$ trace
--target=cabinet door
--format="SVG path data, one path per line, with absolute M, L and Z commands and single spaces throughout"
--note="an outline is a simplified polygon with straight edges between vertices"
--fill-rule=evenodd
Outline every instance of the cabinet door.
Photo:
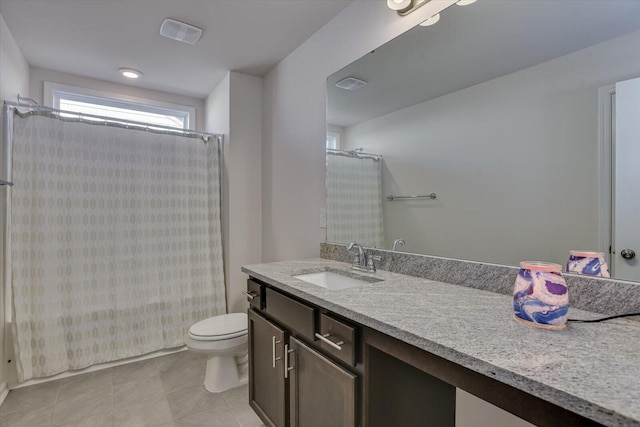
M 356 383 L 357 377 L 295 338 L 291 337 L 290 342 L 289 366 L 294 369 L 289 369 L 290 387 L 290 426 L 295 427 L 356 426 Z
M 285 427 L 286 423 L 285 383 L 283 354 L 286 336 L 285 331 L 281 329 L 254 311 L 249 309 L 248 313 L 249 367 L 249 402 L 252 407 L 267 426 Z

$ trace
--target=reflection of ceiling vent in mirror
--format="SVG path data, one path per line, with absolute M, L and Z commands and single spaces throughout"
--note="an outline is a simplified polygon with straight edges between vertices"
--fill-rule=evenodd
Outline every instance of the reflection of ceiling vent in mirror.
M 343 89 L 352 91 L 360 88 L 367 84 L 367 82 L 363 80 L 350 76 L 336 82 L 335 86 Z
M 194 26 L 168 18 L 167 18 L 161 23 L 160 34 L 163 36 L 174 40 L 193 45 L 202 37 L 203 30 Z

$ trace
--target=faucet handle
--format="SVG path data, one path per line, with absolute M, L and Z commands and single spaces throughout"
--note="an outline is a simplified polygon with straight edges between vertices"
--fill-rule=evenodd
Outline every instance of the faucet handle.
M 369 273 L 375 273 L 376 269 L 374 261 L 381 261 L 381 256 L 377 255 L 369 255 L 367 261 L 367 269 Z

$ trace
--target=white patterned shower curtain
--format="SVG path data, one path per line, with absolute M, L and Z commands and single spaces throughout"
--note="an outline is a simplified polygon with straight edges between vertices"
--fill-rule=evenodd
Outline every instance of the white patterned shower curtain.
M 364 246 L 382 248 L 384 244 L 384 238 L 382 204 L 382 159 L 369 156 L 352 156 L 341 153 L 327 152 L 327 241 L 344 243 L 355 241 Z
M 221 235 L 218 143 L 190 137 L 59 119 L 42 113 L 23 116 L 15 114 L 13 130 L 13 183 L 11 202 L 11 251 L 14 341 L 20 381 L 184 345 L 184 334 L 192 323 L 226 311 Z

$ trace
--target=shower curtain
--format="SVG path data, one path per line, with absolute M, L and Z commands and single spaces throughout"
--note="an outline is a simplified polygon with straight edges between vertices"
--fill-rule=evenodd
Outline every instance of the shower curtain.
M 382 205 L 382 159 L 368 156 L 355 156 L 338 153 L 327 152 L 327 241 L 347 243 L 355 241 L 365 246 L 381 248 L 384 246 L 384 239 Z
M 218 143 L 190 137 L 60 119 L 44 113 L 32 113 L 24 116 L 16 114 L 13 121 L 13 187 L 11 191 L 11 251 L 14 341 L 20 381 L 183 345 L 185 334 L 192 323 L 226 311 L 221 235 Z

